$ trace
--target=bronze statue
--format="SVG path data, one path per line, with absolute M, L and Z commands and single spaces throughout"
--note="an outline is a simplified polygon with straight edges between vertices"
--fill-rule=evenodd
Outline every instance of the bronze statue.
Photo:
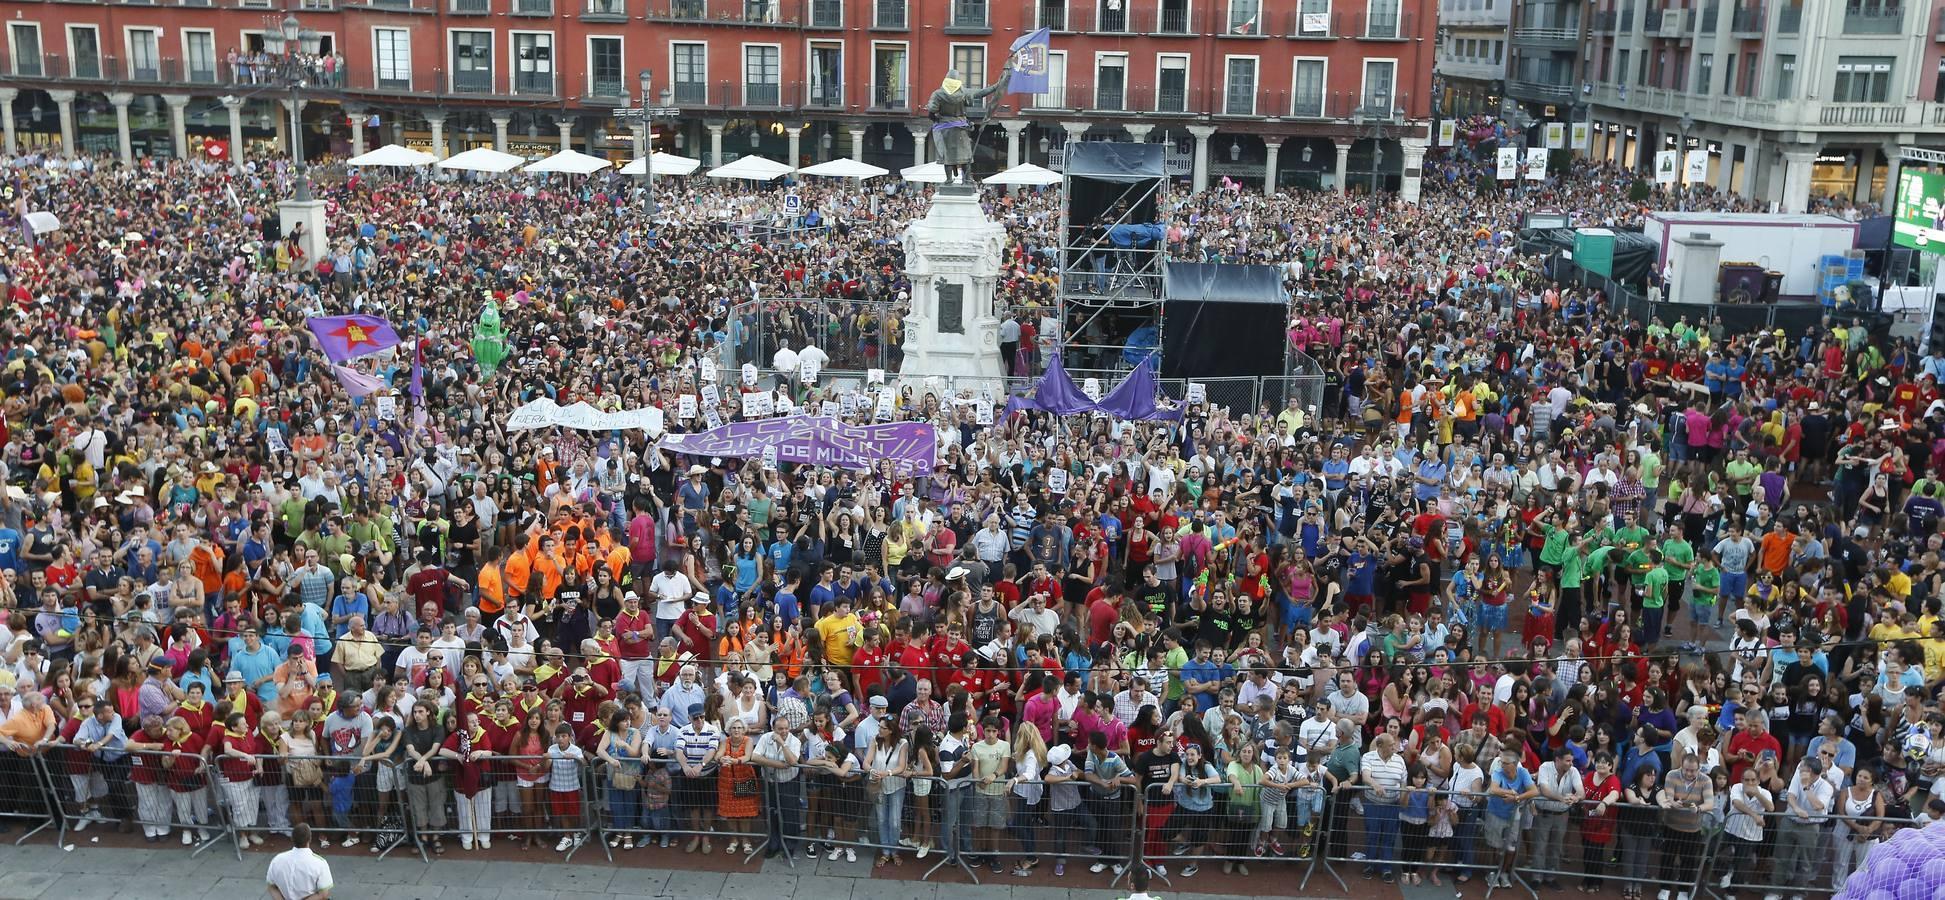
M 963 184 L 975 153 L 975 127 L 966 117 L 967 107 L 975 101 L 1004 92 L 1011 70 L 1008 66 L 997 83 L 967 92 L 956 69 L 948 70 L 941 84 L 928 101 L 926 109 L 932 124 L 931 135 L 936 158 L 947 170 L 949 183 Z

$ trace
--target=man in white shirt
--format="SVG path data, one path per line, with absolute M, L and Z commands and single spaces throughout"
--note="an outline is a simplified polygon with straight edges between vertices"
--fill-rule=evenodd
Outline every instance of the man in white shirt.
M 650 582 L 650 592 L 656 599 L 655 616 L 655 628 L 658 639 L 669 637 L 675 624 L 686 610 L 689 598 L 704 588 L 695 584 L 688 574 L 679 570 L 675 559 L 665 559 L 660 570 Z
M 1777 818 L 1777 830 L 1771 884 L 1795 888 L 1807 884 L 1820 864 L 1818 855 L 1823 845 L 1822 825 L 1829 818 L 1835 794 L 1828 780 L 1823 778 L 1824 767 L 1820 758 L 1813 756 L 1804 760 L 1783 792 L 1783 814 Z M 1776 900 L 1780 895 L 1771 893 L 1764 900 Z
M 1539 795 L 1534 804 L 1534 818 L 1528 839 L 1532 848 L 1529 867 L 1542 873 L 1562 871 L 1562 851 L 1565 839 L 1568 813 L 1585 793 L 1580 773 L 1574 767 L 1571 752 L 1564 746 L 1555 750 L 1551 761 L 1541 765 L 1535 779 Z M 1541 874 L 1535 887 L 1559 888 L 1558 879 L 1550 875 Z
M 1406 785 L 1408 768 L 1403 755 L 1397 752 L 1397 739 L 1387 733 L 1381 733 L 1373 741 L 1371 750 L 1362 755 L 1357 780 L 1363 792 L 1366 838 L 1374 863 L 1365 867 L 1366 877 L 1381 872 L 1386 883 L 1393 883 L 1395 879 L 1390 861 L 1398 858 L 1399 819 L 1403 789 Z
M 334 883 L 327 860 L 310 850 L 312 828 L 306 823 L 298 823 L 292 826 L 291 837 L 293 848 L 277 855 L 269 864 L 266 876 L 269 897 L 273 900 L 328 900 Z
M 1326 703 L 1336 715 L 1361 728 L 1369 715 L 1369 700 L 1356 689 L 1355 676 L 1349 672 L 1339 673 L 1338 679 L 1340 690 L 1326 697 Z
M 802 759 L 803 744 L 801 739 L 790 731 L 787 716 L 772 716 L 771 727 L 756 743 L 751 762 L 762 768 L 763 779 L 775 793 L 765 815 L 768 831 L 765 858 L 771 858 L 781 852 L 787 856 L 797 852 L 791 845 L 801 844 L 804 836 L 802 817 L 803 785 L 798 766 Z

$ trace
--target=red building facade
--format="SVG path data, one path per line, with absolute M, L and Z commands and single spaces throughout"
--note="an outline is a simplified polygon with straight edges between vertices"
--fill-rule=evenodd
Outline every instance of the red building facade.
M 652 70 L 656 105 L 680 110 L 657 125 L 656 149 L 714 160 L 755 152 L 804 164 L 848 154 L 896 168 L 921 158 L 923 105 L 950 66 L 972 84 L 995 80 L 1015 38 L 1040 26 L 1052 29 L 1052 84 L 1045 94 L 1004 97 L 981 136 L 981 169 L 1019 161 L 1056 161 L 1072 139 L 1165 140 L 1178 175 L 1271 177 L 1283 182 L 1396 186 L 1422 150 L 1429 113 L 1436 13 L 1433 0 L 1029 0 L 1018 5 L 966 0 L 302 0 L 294 6 L 257 0 L 192 0 L 181 5 L 3 0 L 8 29 L 0 86 L 9 139 L 25 145 L 162 154 L 195 149 L 204 138 L 285 141 L 291 92 L 262 83 L 252 60 L 287 14 L 321 38 L 313 77 L 300 92 L 301 136 L 310 154 L 399 142 L 446 154 L 477 145 L 537 153 L 563 144 L 620 160 L 640 151 L 640 135 L 613 111 L 641 104 L 640 72 Z

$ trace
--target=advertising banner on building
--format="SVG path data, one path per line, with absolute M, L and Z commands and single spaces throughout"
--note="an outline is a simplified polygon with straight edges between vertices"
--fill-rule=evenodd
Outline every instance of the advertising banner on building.
M 1564 149 L 1566 145 L 1566 124 L 1559 122 L 1550 122 L 1545 124 L 1545 146 L 1549 149 Z
M 1547 164 L 1549 151 L 1543 147 L 1534 147 L 1526 150 L 1525 169 L 1525 176 L 1527 180 L 1540 181 L 1545 179 L 1547 172 Z
M 1439 122 L 1438 145 L 1442 147 L 1452 147 L 1456 138 L 1456 123 L 1448 119 Z
M 1893 214 L 1893 242 L 1899 246 L 1945 254 L 1945 174 L 1904 169 L 1900 174 Z
M 1515 147 L 1500 147 L 1497 151 L 1497 179 L 1503 181 L 1512 181 L 1518 177 L 1519 163 L 1519 150 Z
M 1582 152 L 1591 152 L 1592 148 L 1591 139 L 1591 129 L 1588 122 L 1576 122 L 1571 124 L 1571 145 L 1573 149 Z
M 1687 151 L 1684 160 L 1684 172 L 1683 179 L 1685 184 L 1701 184 L 1707 182 L 1708 154 L 1707 149 L 1692 149 Z
M 1678 163 L 1676 150 L 1663 150 L 1656 153 L 1655 162 L 1655 182 L 1662 185 L 1671 185 L 1676 182 L 1678 173 Z

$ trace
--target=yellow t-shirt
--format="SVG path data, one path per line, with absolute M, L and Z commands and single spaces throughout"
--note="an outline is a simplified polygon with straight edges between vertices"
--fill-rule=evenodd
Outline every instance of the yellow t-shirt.
M 861 637 L 861 621 L 854 612 L 845 616 L 827 615 L 817 621 L 814 627 L 822 639 L 826 658 L 835 665 L 848 667 Z

